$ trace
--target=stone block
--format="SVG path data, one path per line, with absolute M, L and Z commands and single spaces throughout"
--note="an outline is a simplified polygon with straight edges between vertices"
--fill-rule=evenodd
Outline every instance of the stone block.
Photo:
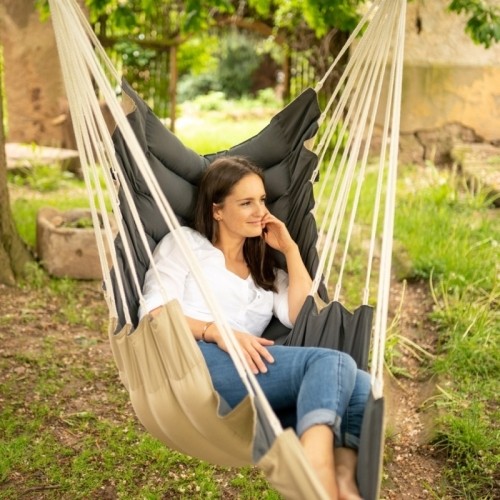
M 37 252 L 43 266 L 53 277 L 62 277 L 93 280 L 102 278 L 102 274 L 96 239 L 93 227 L 87 227 L 80 223 L 91 220 L 90 210 L 71 210 L 62 212 L 50 207 L 46 207 L 39 210 L 37 217 Z M 116 224 L 110 214 L 111 229 L 116 236 Z M 107 262 L 111 262 L 109 248 L 107 248 Z M 106 241 L 104 231 L 101 229 L 105 243 Z

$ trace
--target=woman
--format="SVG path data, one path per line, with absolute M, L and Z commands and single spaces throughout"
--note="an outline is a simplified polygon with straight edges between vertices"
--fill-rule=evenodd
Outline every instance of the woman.
M 284 426 L 293 425 L 302 443 L 305 453 L 330 497 L 352 499 L 360 498 L 355 479 L 356 454 L 364 408 L 370 389 L 369 376 L 358 369 L 350 356 L 331 349 L 276 346 L 261 335 L 274 313 L 286 326 L 292 327 L 311 288 L 311 279 L 302 261 L 297 244 L 292 239 L 284 223 L 272 215 L 266 208 L 266 195 L 261 171 L 245 159 L 238 157 L 222 157 L 209 166 L 200 183 L 193 229 L 182 228 L 201 266 L 215 298 L 220 304 L 249 364 L 274 410 Z M 246 396 L 246 391 L 227 352 L 225 344 L 180 249 L 169 233 L 158 245 L 154 253 L 156 268 L 164 286 L 171 297 L 178 299 L 207 364 L 215 389 L 232 408 Z M 139 314 L 155 314 L 164 301 L 157 275 L 150 269 L 146 275 L 144 287 L 145 304 Z M 280 251 L 286 259 L 288 274 L 274 267 L 269 248 Z

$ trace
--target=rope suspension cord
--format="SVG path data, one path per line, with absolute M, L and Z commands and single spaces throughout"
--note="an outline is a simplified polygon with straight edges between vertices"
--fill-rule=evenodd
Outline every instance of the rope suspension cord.
M 319 268 L 314 285 L 314 292 L 319 286 L 322 274 L 329 276 L 329 269 L 325 273 L 325 268 L 328 254 L 330 254 L 329 268 L 334 257 L 340 234 L 341 223 L 347 206 L 347 197 L 353 179 L 357 156 L 355 150 L 351 156 L 350 147 L 355 137 L 362 137 L 364 132 L 363 127 L 359 125 L 359 118 L 363 101 L 359 98 L 363 86 L 359 85 L 349 105 L 346 117 L 342 125 L 339 135 L 341 140 L 347 133 L 347 127 L 351 120 L 351 116 L 354 115 L 352 128 L 354 131 L 348 138 L 327 203 L 319 232 L 319 239 L 323 244 Z M 373 44 L 361 44 L 358 48 L 360 59 L 351 58 L 359 63 L 352 65 L 352 77 L 348 80 L 345 91 L 332 118 L 333 127 L 330 127 L 332 133 L 340 123 L 340 119 L 348 103 L 346 97 L 354 87 L 357 81 L 363 82 L 368 66 L 362 64 L 365 60 L 369 62 L 373 60 L 371 52 L 366 50 Z M 330 182 L 335 161 L 342 142 L 338 140 L 329 162 L 321 184 L 316 207 L 320 206 L 324 194 Z M 332 137 L 327 141 L 323 141 L 322 150 L 319 154 L 324 156 Z M 348 68 L 345 73 L 346 78 L 351 75 Z M 360 76 L 360 70 L 364 66 L 364 72 Z M 364 36 L 368 37 L 372 33 L 367 32 Z M 364 105 L 368 107 L 370 103 L 365 101 Z M 325 236 L 326 227 L 329 222 L 328 230 Z M 358 138 L 355 143 L 360 143 Z
M 144 303 L 139 267 L 144 263 L 134 259 L 137 243 L 141 243 L 145 254 L 140 257 L 152 262 L 151 233 L 146 233 L 135 198 L 135 180 L 116 157 L 114 145 L 94 88 L 94 83 L 103 97 L 133 161 L 133 176 L 138 173 L 139 193 L 149 195 L 182 251 L 217 325 L 238 373 L 250 396 L 255 420 L 262 417 L 274 438 L 286 435 L 244 358 L 242 351 L 217 303 L 213 299 L 198 262 L 180 227 L 177 217 L 161 187 L 141 144 L 117 98 L 115 89 L 122 87 L 118 74 L 74 0 L 49 0 L 73 122 L 92 214 L 111 319 L 117 319 L 122 303 L 126 324 L 118 334 L 132 333 L 134 310 L 129 310 L 127 290 L 134 290 L 139 302 Z M 391 39 L 396 37 L 382 136 L 378 175 L 363 304 L 368 303 L 368 291 L 378 235 L 377 225 L 384 195 L 384 222 L 371 375 L 374 396 L 382 400 L 382 370 L 389 295 L 399 123 L 405 8 L 405 0 L 378 0 L 372 4 L 341 53 L 316 89 L 320 90 L 325 80 L 361 30 L 367 28 L 348 62 L 347 68 L 319 120 L 322 135 L 315 152 L 321 161 L 329 158 L 318 205 L 325 194 L 329 197 L 318 241 L 324 245 L 311 293 L 316 293 L 323 280 L 330 276 L 341 232 L 341 220 L 347 218 L 347 243 L 352 239 L 363 180 L 367 171 L 370 140 L 379 111 L 384 72 L 391 50 Z M 149 420 L 148 410 L 153 415 L 150 428 L 164 432 L 166 442 L 179 443 L 159 423 L 156 402 L 148 399 L 149 388 L 145 383 L 135 395 L 147 409 L 141 415 Z M 173 346 L 194 344 L 189 359 L 201 355 L 189 330 L 182 328 L 183 337 L 175 338 Z M 123 91 L 121 104 L 141 120 L 145 115 L 137 112 L 141 102 Z M 123 252 L 117 252 L 107 209 L 108 202 L 113 211 Z M 347 261 L 347 244 L 343 252 L 335 294 L 338 300 Z M 331 190 L 331 178 L 343 140 L 345 145 Z M 213 406 L 215 419 L 211 421 L 209 435 L 212 440 L 220 409 Z M 187 430 L 205 438 L 198 419 Z M 108 267 L 106 248 L 110 250 L 111 262 L 115 271 L 116 287 Z M 332 155 L 328 154 L 332 138 L 340 129 L 339 136 Z M 130 278 L 121 276 L 120 259 L 125 259 L 130 269 L 123 268 Z M 193 402 L 177 401 L 174 393 L 172 401 L 183 410 Z M 131 340 L 119 354 L 126 355 L 137 338 Z M 152 270 L 161 286 L 161 279 L 155 265 Z M 314 130 L 319 111 L 312 111 Z M 168 290 L 162 289 L 165 301 L 169 300 Z M 307 464 L 299 461 L 300 469 L 307 470 Z M 315 170 L 310 180 L 316 180 L 319 170 Z M 197 441 L 191 453 L 199 453 Z M 197 388 L 204 374 L 195 379 Z M 227 457 L 225 448 L 217 457 Z M 389 147 L 389 167 L 385 165 Z M 168 378 L 163 371 L 160 375 L 163 381 Z M 354 188 L 353 202 L 348 193 Z M 159 398 L 160 406 L 165 407 L 164 399 Z M 305 124 L 304 115 L 296 113 Z M 115 347 L 121 340 L 112 340 Z M 188 416 L 184 411 L 177 418 Z M 309 178 L 311 167 L 304 178 Z M 304 95 L 313 95 L 309 89 Z M 203 419 L 207 409 L 203 406 Z
M 322 177 L 315 210 L 316 214 L 324 196 L 328 191 L 328 198 L 319 231 L 320 260 L 310 293 L 315 294 L 323 280 L 331 277 L 337 249 L 350 200 L 349 194 L 353 192 L 349 219 L 346 224 L 344 246 L 340 262 L 333 300 L 338 302 L 341 289 L 363 183 L 366 174 L 372 137 L 377 116 L 382 112 L 384 117 L 378 166 L 377 186 L 374 201 L 362 304 L 368 303 L 372 269 L 377 241 L 378 222 L 384 197 L 385 209 L 382 238 L 381 259 L 373 340 L 372 366 L 371 370 L 372 382 L 377 386 L 376 395 L 382 397 L 384 350 L 389 298 L 398 144 L 404 33 L 406 1 L 374 3 L 359 25 L 368 22 L 368 17 L 373 16 L 355 49 L 340 80 L 327 105 L 332 115 L 329 120 L 325 111 L 322 115 L 325 130 L 314 152 L 326 163 L 332 138 L 337 130 L 339 136 Z M 385 110 L 380 110 L 385 74 L 392 49 L 393 55 L 388 82 L 388 92 Z M 338 163 L 337 159 L 344 137 L 345 141 L 344 150 Z M 337 106 L 333 109 L 333 102 L 340 93 Z M 335 164 L 338 164 L 333 182 L 332 177 Z M 387 150 L 390 143 L 390 154 L 387 162 Z M 313 180 L 318 174 L 319 166 L 313 175 Z M 354 39 L 349 39 L 346 45 L 353 43 Z M 338 57 L 331 66 L 338 63 Z
M 331 275 L 336 250 L 340 237 L 340 232 L 347 208 L 349 191 L 351 191 L 357 168 L 357 162 L 362 140 L 365 133 L 368 112 L 371 107 L 376 111 L 379 94 L 375 98 L 375 106 L 372 106 L 372 99 L 375 82 L 379 73 L 379 92 L 382 84 L 382 76 L 380 72 L 383 60 L 381 54 L 387 56 L 390 38 L 385 38 L 385 48 L 382 44 L 381 49 L 386 48 L 384 52 L 380 51 L 374 52 L 370 37 L 365 45 L 368 49 L 364 58 L 357 59 L 363 70 L 360 75 L 356 75 L 356 79 L 363 83 L 356 88 L 347 116 L 345 124 L 352 123 L 351 129 L 355 132 L 349 135 L 339 167 L 337 178 L 342 178 L 341 182 L 336 182 L 339 188 L 335 196 L 330 196 L 329 209 L 335 199 L 335 208 L 331 217 L 327 208 L 327 214 L 323 220 L 322 229 L 327 221 L 331 221 L 325 241 L 325 246 L 322 250 L 322 254 L 329 257 L 324 273 L 327 277 Z M 343 273 L 356 213 L 360 190 L 363 182 L 367 163 L 369 140 L 365 146 L 365 154 L 360 164 L 358 176 L 358 186 L 352 209 L 352 214 L 348 224 L 344 252 L 333 300 L 338 300 L 340 292 Z M 330 176 L 327 172 L 323 185 L 326 186 Z M 366 64 L 361 64 L 365 61 L 370 62 L 370 66 Z M 329 163 L 333 166 L 335 158 Z M 372 128 L 375 117 L 372 116 Z M 355 116 L 350 120 L 351 115 Z
M 101 91 L 115 121 L 125 137 L 142 175 L 169 228 L 182 246 L 189 248 L 181 232 L 175 231 L 179 226 L 177 219 L 153 175 L 102 68 L 103 65 L 118 85 L 118 76 L 105 52 L 93 32 L 83 20 L 81 11 L 68 3 L 51 0 L 56 35 L 61 53 L 63 70 L 75 124 L 76 135 L 83 162 L 88 168 L 83 169 L 90 202 L 94 227 L 99 228 L 101 219 L 106 237 L 105 243 L 100 230 L 95 231 L 111 314 L 116 314 L 114 297 L 110 296 L 112 288 L 105 252 L 106 247 L 110 249 L 113 266 L 117 265 L 110 222 L 101 185 L 97 164 L 101 165 L 114 214 L 119 214 L 118 202 L 110 171 L 115 172 L 131 209 L 142 242 L 151 260 L 152 256 L 133 198 L 114 155 L 113 145 L 91 82 L 93 77 Z M 366 33 L 359 43 L 320 120 L 324 121 L 338 94 L 344 90 L 316 150 L 319 158 L 324 160 L 332 137 L 345 114 L 339 136 L 345 137 L 349 124 L 354 132 L 348 136 L 329 198 L 319 233 L 323 244 L 320 261 L 311 292 L 316 293 L 322 276 L 330 276 L 348 201 L 348 194 L 355 179 L 356 165 L 364 135 L 371 137 L 381 92 L 383 73 L 382 69 L 386 64 L 397 14 L 404 12 L 405 1 L 399 1 L 400 9 L 394 9 L 394 3 L 388 2 L 374 3 L 362 20 L 325 76 L 316 87 L 318 91 L 343 54 L 354 41 L 356 34 L 368 23 Z M 232 336 L 231 331 L 207 290 L 203 285 L 202 290 L 231 353 L 235 357 L 237 369 L 244 380 L 250 375 L 249 392 L 260 391 L 251 374 L 246 373 L 244 358 Z M 375 246 L 375 237 L 383 187 L 385 152 L 388 142 L 389 120 L 385 119 L 376 198 L 363 303 L 367 302 L 370 276 Z M 365 142 L 347 233 L 347 237 L 333 300 L 338 300 L 363 179 L 365 174 L 370 141 Z M 318 199 L 318 207 L 330 181 L 335 161 L 341 145 L 339 139 L 330 158 Z M 117 224 L 130 265 L 134 265 L 127 236 L 120 217 L 117 217 Z M 192 253 L 187 251 L 187 257 L 197 280 L 202 284 L 204 279 Z M 126 305 L 124 286 L 118 272 L 117 279 L 122 302 Z M 138 296 L 143 300 L 141 286 L 135 278 L 134 283 Z M 89 73 L 84 82 L 78 76 L 84 68 Z M 377 313 L 376 329 L 381 329 L 384 323 Z M 391 36 L 380 39 L 389 24 Z M 394 116 L 400 111 L 387 105 L 386 117 L 392 108 Z M 390 273 L 390 263 L 386 264 L 381 271 Z M 130 323 L 130 313 L 125 305 L 125 317 Z M 80 30 L 70 32 L 68 26 L 79 26 Z M 103 63 L 100 67 L 96 62 L 96 52 Z M 384 349 L 377 347 L 376 354 L 381 357 Z M 95 205 L 94 197 L 98 200 L 100 216 Z M 394 135 L 396 124 L 393 117 L 392 130 Z M 368 115 L 371 108 L 371 117 L 367 128 Z M 71 24 L 62 21 L 71 18 Z M 394 81 L 391 77 L 391 94 Z M 164 290 L 166 301 L 169 294 Z M 100 144 L 96 151 L 95 144 Z
M 91 35 L 95 47 L 91 45 L 88 34 L 82 27 L 78 7 L 74 3 L 61 0 L 49 0 L 68 94 L 75 133 L 79 135 L 78 144 L 82 151 L 82 170 L 88 170 L 94 173 L 84 175 L 90 199 L 96 192 L 100 202 L 101 216 L 105 226 L 108 248 L 112 249 L 113 266 L 117 266 L 116 255 L 113 250 L 113 237 L 110 230 L 109 216 L 103 202 L 104 196 L 97 171 L 98 162 L 103 172 L 110 169 L 117 174 L 126 199 L 131 209 L 139 236 L 151 260 L 152 256 L 134 201 L 120 166 L 115 157 L 111 137 L 102 115 L 92 81 L 96 83 L 118 127 L 126 140 L 132 155 L 165 221 L 178 243 L 184 250 L 186 259 L 210 309 L 241 379 L 250 395 L 258 398 L 276 435 L 283 431 L 281 426 L 245 360 L 243 353 L 219 307 L 212 297 L 200 267 L 182 232 L 177 230 L 180 226 L 172 209 L 158 185 L 157 181 L 117 99 L 102 67 L 97 64 L 94 49 L 103 54 L 103 50 L 95 37 Z M 120 218 L 115 196 L 111 196 L 113 210 L 117 217 L 118 228 L 134 277 L 136 276 L 128 238 Z M 99 230 L 99 218 L 95 204 L 91 203 L 92 216 L 100 251 L 105 249 Z M 103 175 L 108 193 L 114 191 L 109 175 Z M 143 300 L 141 285 L 134 279 L 137 294 Z M 92 145 L 103 151 L 96 159 Z M 103 269 L 107 268 L 106 256 L 100 256 Z M 112 291 L 111 283 L 107 280 L 105 289 Z M 124 291 L 121 283 L 120 291 L 124 304 Z M 103 58 L 105 66 L 110 64 L 108 58 Z M 163 290 L 167 301 L 168 292 Z M 130 316 L 125 308 L 128 322 Z M 109 273 L 104 277 L 109 280 Z
M 404 43 L 406 12 L 406 2 L 402 2 L 397 25 L 398 34 L 390 80 L 394 81 L 394 85 L 390 85 L 391 92 L 388 101 L 388 106 L 392 106 L 391 137 L 389 161 L 390 168 L 388 174 L 386 202 L 384 217 L 384 229 L 381 254 L 381 268 L 379 278 L 378 294 L 374 330 L 374 350 L 373 355 L 376 362 L 372 366 L 371 374 L 375 384 L 373 388 L 375 397 L 381 397 L 383 392 L 383 354 L 385 347 L 391 274 L 391 262 L 393 242 L 397 171 L 397 162 L 399 145 L 400 119 L 404 51 Z
M 80 61 L 73 57 L 72 48 L 67 41 L 70 23 L 63 22 L 64 17 L 75 14 L 75 10 L 69 10 L 70 6 L 61 6 L 61 11 L 52 4 L 51 7 L 54 29 L 62 64 L 61 64 L 72 115 L 74 122 L 75 136 L 82 163 L 82 170 L 89 199 L 94 228 L 99 228 L 97 210 L 94 200 L 95 189 L 93 181 L 95 174 L 89 175 L 95 168 L 94 154 L 96 150 L 91 144 L 99 144 L 97 132 L 94 126 L 94 114 L 92 110 L 93 101 L 88 99 L 89 94 L 86 89 L 82 91 L 82 86 L 86 83 L 85 79 L 79 81 L 75 67 Z M 105 289 L 110 291 L 110 275 L 104 252 L 105 243 L 101 231 L 95 231 L 101 265 L 104 275 Z M 116 255 L 112 241 L 109 217 L 100 205 L 102 219 L 105 229 L 106 242 L 111 254 L 113 265 L 117 266 Z M 106 299 L 110 308 L 110 314 L 116 314 L 115 301 L 107 292 Z M 115 196 L 110 196 L 114 211 L 117 207 Z M 95 118 L 98 122 L 97 127 L 102 127 L 100 114 L 96 114 Z M 119 287 L 123 296 L 123 281 L 119 279 Z M 105 177 L 109 193 L 114 193 L 114 189 L 109 191 L 109 180 Z M 87 129 L 86 124 L 91 120 L 91 128 Z M 117 218 L 117 223 L 121 226 L 121 219 Z M 131 320 L 126 310 L 126 312 L 127 320 Z M 78 52 L 74 55 L 82 54 L 84 52 Z M 81 26 L 78 21 L 75 26 Z M 89 135 L 92 130 L 93 136 Z
M 344 152 L 329 196 L 327 205 L 320 229 L 320 240 L 325 239 L 322 243 L 322 259 L 313 291 L 316 291 L 322 274 L 329 277 L 331 268 L 331 260 L 325 271 L 328 252 L 333 253 L 335 249 L 330 250 L 332 241 L 335 248 L 338 243 L 340 227 L 347 204 L 347 196 L 353 181 L 360 144 L 366 133 L 366 116 L 369 108 L 373 107 L 371 124 L 367 131 L 373 130 L 374 116 L 377 109 L 383 75 L 380 71 L 383 61 L 381 55 L 386 59 L 390 47 L 389 43 L 390 37 L 384 38 L 385 44 L 380 47 L 380 51 L 374 51 L 373 47 L 377 46 L 377 40 L 373 40 L 374 35 L 378 36 L 382 24 L 387 31 L 387 19 L 382 15 L 378 15 L 372 22 L 352 57 L 351 61 L 357 61 L 346 69 L 344 76 L 349 79 L 341 99 L 332 119 L 333 127 L 326 141 L 323 137 L 317 152 L 318 156 L 324 156 L 331 140 L 333 131 L 340 123 L 340 119 L 348 104 L 348 110 L 339 135 L 342 139 L 347 133 L 347 127 L 351 124 L 352 133 L 348 137 Z M 323 195 L 330 183 L 333 167 L 342 141 L 339 140 L 330 158 L 329 164 L 323 176 L 316 208 L 321 205 Z M 375 70 L 379 76 L 379 88 L 374 99 L 371 99 L 375 79 Z M 368 139 L 365 148 L 365 154 L 360 168 L 365 170 L 369 143 Z M 353 97 L 348 103 L 346 95 L 350 94 L 357 82 L 361 82 L 357 87 Z M 386 3 L 385 7 L 393 14 L 393 6 Z M 328 235 L 324 236 L 327 223 L 329 228 Z M 335 209 L 332 215 L 332 208 L 335 201 Z M 371 64 L 370 73 L 367 72 Z M 362 67 L 364 72 L 359 73 Z M 339 86 L 344 84 L 340 81 Z

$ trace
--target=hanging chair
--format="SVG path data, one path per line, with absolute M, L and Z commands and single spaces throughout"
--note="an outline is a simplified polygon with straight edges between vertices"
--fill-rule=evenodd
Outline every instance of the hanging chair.
M 335 348 L 350 353 L 362 369 L 367 369 L 371 342 L 372 393 L 364 417 L 358 463 L 358 485 L 365 500 L 379 497 L 383 440 L 383 355 L 389 298 L 404 31 L 406 2 L 402 0 L 377 0 L 370 8 L 323 79 L 279 112 L 262 132 L 227 151 L 201 156 L 184 146 L 161 122 L 117 73 L 74 0 L 49 0 L 67 93 L 92 214 L 96 235 L 104 281 L 104 293 L 110 312 L 109 337 L 120 377 L 127 389 L 136 414 L 148 431 L 168 446 L 216 464 L 238 466 L 252 463 L 262 468 L 271 484 L 287 499 L 326 498 L 326 494 L 306 460 L 294 431 L 283 430 L 248 366 L 219 305 L 212 298 L 202 272 L 179 226 L 191 222 L 199 179 L 208 165 L 221 155 L 243 155 L 263 169 L 270 212 L 285 222 L 314 281 L 311 291 L 292 331 L 273 320 L 264 335 L 286 345 L 313 345 Z M 138 307 L 143 303 L 142 284 L 156 245 L 169 230 L 180 245 L 219 328 L 248 395 L 235 409 L 229 409 L 213 388 L 206 364 L 177 302 L 164 289 L 165 305 L 158 316 L 138 318 Z M 359 307 L 353 313 L 341 304 L 340 299 L 350 240 L 356 232 L 357 209 L 365 176 L 373 166 L 368 160 L 376 123 L 381 124 L 378 154 L 377 183 L 366 265 L 366 280 Z M 317 98 L 326 79 L 348 48 L 353 49 L 347 67 L 323 111 Z M 369 303 L 372 269 L 377 262 L 379 269 L 375 310 Z M 105 101 L 115 122 L 109 130 L 100 110 L 96 87 Z M 113 238 L 107 205 L 113 209 L 119 236 Z M 330 301 L 327 287 L 335 271 L 335 287 Z M 321 186 L 316 203 L 312 185 L 321 177 Z M 285 267 L 279 255 L 278 266 Z M 112 257 L 107 262 L 106 249 Z

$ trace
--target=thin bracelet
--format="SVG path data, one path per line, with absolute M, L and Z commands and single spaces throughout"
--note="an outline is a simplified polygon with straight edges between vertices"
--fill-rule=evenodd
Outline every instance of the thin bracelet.
M 207 342 L 205 338 L 205 335 L 210 326 L 214 324 L 214 321 L 209 322 L 205 323 L 204 328 L 203 326 L 201 337 L 204 342 Z

